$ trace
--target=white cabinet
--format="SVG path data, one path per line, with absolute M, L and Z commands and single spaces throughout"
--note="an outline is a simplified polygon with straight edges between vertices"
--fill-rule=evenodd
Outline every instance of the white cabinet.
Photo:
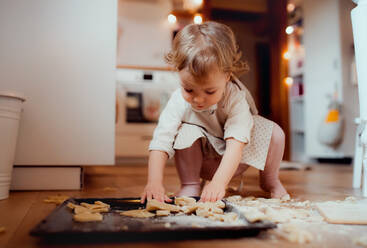
M 15 161 L 15 165 L 79 165 L 114 164 L 115 98 L 115 72 L 117 28 L 117 1 L 81 0 L 76 1 L 72 0 L 20 0 L 16 1 L 6 0 L 0 2 L 0 28 L 1 32 L 0 47 L 0 88 L 19 91 L 24 93 L 26 100 L 20 126 Z

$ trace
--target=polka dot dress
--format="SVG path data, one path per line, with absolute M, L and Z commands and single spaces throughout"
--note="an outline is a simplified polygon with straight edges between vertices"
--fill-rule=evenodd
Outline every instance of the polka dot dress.
M 273 128 L 273 122 L 258 115 L 253 115 L 254 123 L 251 133 L 251 138 L 249 143 L 245 145 L 242 154 L 241 163 L 250 165 L 260 170 L 264 169 Z M 199 126 L 183 123 L 179 129 L 174 144 L 174 149 L 183 149 L 191 147 L 192 145 L 197 139 L 202 138 L 202 148 L 204 159 L 210 159 L 223 156 L 225 149 L 225 142 L 222 138 L 215 137 Z

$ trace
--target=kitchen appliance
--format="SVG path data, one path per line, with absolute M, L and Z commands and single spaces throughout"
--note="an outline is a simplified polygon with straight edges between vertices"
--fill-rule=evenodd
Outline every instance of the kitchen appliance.
M 115 152 L 117 160 L 124 158 L 143 158 L 148 156 L 148 147 L 150 142 L 160 114 L 168 101 L 172 92 L 179 87 L 179 77 L 177 72 L 172 70 L 167 69 L 163 70 L 138 68 L 134 69 L 130 68 L 118 68 L 116 74 L 117 109 L 116 122 Z

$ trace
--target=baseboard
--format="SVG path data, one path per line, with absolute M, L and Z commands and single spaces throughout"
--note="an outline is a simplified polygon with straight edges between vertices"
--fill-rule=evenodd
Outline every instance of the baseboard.
M 12 175 L 12 179 L 11 183 L 10 190 L 78 190 L 82 189 L 83 185 L 83 168 L 80 166 L 14 166 Z

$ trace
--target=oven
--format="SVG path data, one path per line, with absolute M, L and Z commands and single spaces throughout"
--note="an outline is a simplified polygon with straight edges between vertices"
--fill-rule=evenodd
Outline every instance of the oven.
M 117 99 L 116 112 L 116 126 L 115 149 L 116 159 L 127 158 L 144 158 L 148 156 L 148 147 L 150 142 L 160 114 L 173 91 L 179 87 L 179 77 L 177 72 L 168 70 L 151 70 L 139 69 L 119 68 L 116 74 Z

